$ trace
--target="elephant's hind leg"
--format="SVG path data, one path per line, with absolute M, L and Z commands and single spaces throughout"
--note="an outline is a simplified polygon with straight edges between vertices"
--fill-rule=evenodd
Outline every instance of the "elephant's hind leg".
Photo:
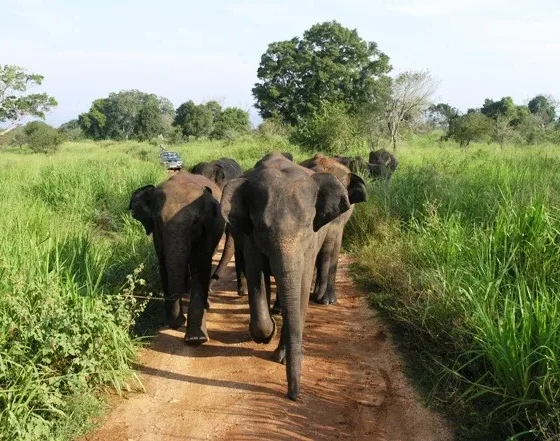
M 207 250 L 211 247 L 201 244 L 197 244 L 193 246 L 190 269 L 191 273 L 191 295 L 187 317 L 187 327 L 185 337 L 185 342 L 194 345 L 201 345 L 209 340 L 206 323 L 208 300 L 209 283 L 211 274 L 212 260 L 212 253 Z

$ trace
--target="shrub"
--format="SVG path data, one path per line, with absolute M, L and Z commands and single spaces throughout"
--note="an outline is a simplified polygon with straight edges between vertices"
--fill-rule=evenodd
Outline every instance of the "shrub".
M 24 129 L 24 132 L 27 138 L 27 143 L 33 152 L 42 153 L 50 153 L 56 151 L 63 141 L 62 135 L 56 130 L 47 124 L 38 121 L 34 121 L 27 124 Z
M 294 142 L 299 143 L 302 147 L 311 152 L 321 151 L 329 155 L 339 154 L 343 154 L 350 150 L 359 140 L 357 125 L 342 106 L 338 105 L 324 105 L 320 110 L 307 117 L 300 119 L 294 132 L 292 138 Z

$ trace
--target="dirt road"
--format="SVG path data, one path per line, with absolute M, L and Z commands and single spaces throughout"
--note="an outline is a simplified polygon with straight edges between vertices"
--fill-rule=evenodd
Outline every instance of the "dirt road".
M 287 400 L 285 367 L 270 361 L 271 354 L 277 343 L 277 337 L 268 345 L 259 345 L 250 341 L 248 330 L 248 306 L 246 298 L 239 298 L 235 292 L 234 272 L 232 266 L 211 297 L 211 310 L 208 318 L 210 342 L 200 347 L 189 347 L 182 342 L 183 331 L 162 330 L 151 347 L 142 350 L 137 369 L 147 392 L 128 394 L 125 398 L 117 400 L 101 429 L 83 438 L 88 441 L 249 440 L 305 440 L 446 441 L 452 439 L 449 429 L 440 417 L 428 411 L 421 405 L 402 374 L 402 360 L 395 354 L 387 329 L 369 308 L 348 277 L 348 261 L 343 257 L 340 266 L 338 288 L 339 302 L 333 306 L 310 305 L 304 339 L 305 356 L 302 377 L 302 396 L 298 402 Z

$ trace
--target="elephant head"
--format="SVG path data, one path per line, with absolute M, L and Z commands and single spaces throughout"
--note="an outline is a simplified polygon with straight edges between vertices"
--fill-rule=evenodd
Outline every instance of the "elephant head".
M 152 196 L 153 196 L 155 187 L 152 185 L 147 185 L 134 191 L 129 204 L 129 211 L 131 209 L 132 217 L 141 222 L 145 230 L 146 235 L 150 235 L 154 229 L 154 225 L 152 205 Z
M 210 162 L 202 162 L 196 165 L 191 169 L 191 173 L 204 176 L 209 179 L 215 183 L 221 188 L 225 183 L 226 178 L 226 174 L 223 166 L 215 161 Z
M 288 383 L 288 396 L 295 400 L 299 394 L 302 354 L 302 341 L 303 319 L 308 299 L 315 259 L 318 249 L 318 235 L 323 227 L 351 208 L 347 190 L 337 178 L 329 173 L 316 173 L 276 156 L 267 160 L 260 169 L 255 169 L 244 178 L 233 180 L 225 187 L 221 203 L 222 214 L 231 226 L 247 235 L 245 254 L 248 269 L 260 265 L 257 256 L 266 255 L 277 284 L 277 295 L 280 296 L 284 320 L 280 345 L 277 351 L 277 360 L 286 360 Z M 248 275 L 250 309 L 251 313 L 250 331 L 253 339 L 258 342 L 269 342 L 274 332 L 274 323 L 270 316 L 267 299 L 262 290 L 260 273 L 251 275 L 249 270 Z M 273 168 L 266 167 L 270 160 Z

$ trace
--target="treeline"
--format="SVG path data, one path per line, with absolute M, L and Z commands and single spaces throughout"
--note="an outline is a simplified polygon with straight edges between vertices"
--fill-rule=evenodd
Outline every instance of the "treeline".
M 473 141 L 484 142 L 493 141 L 502 146 L 507 143 L 522 144 L 535 144 L 545 142 L 560 144 L 560 121 L 557 117 L 556 109 L 557 104 L 553 98 L 542 95 L 538 95 L 529 101 L 527 105 L 516 105 L 511 97 L 504 97 L 497 102 L 487 98 L 482 107 L 477 109 L 469 109 L 465 114 L 461 114 L 458 109 L 444 103 L 430 106 L 425 113 L 429 124 L 444 131 L 443 138 L 456 140 L 462 146 L 467 146 Z
M 170 101 L 166 98 L 136 90 L 127 90 L 116 93 L 112 93 L 106 98 L 98 99 L 93 102 L 89 111 L 80 115 L 77 121 L 70 122 L 74 128 L 79 128 L 85 137 L 96 140 L 110 139 L 117 140 L 135 139 L 140 141 L 144 141 L 162 137 L 173 142 L 183 141 L 191 138 L 208 137 L 215 139 L 230 139 L 246 133 L 251 129 L 248 112 L 235 107 L 223 108 L 216 100 L 201 104 L 195 104 L 191 99 L 175 109 Z

